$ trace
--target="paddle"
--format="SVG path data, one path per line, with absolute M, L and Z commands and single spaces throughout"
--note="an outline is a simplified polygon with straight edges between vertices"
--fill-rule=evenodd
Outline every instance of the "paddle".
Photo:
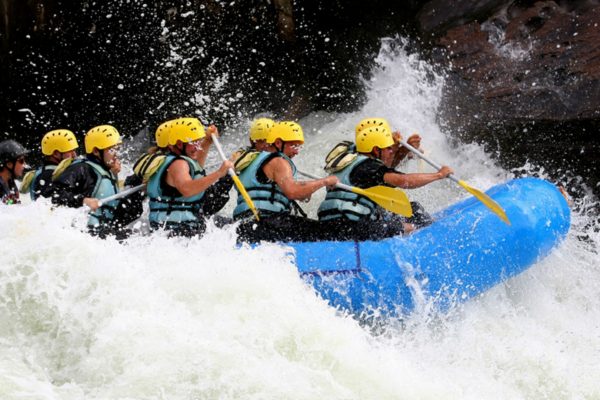
M 459 179 L 452 175 L 447 176 L 453 181 L 473 195 L 494 213 L 506 223 L 510 226 L 510 222 L 505 212 L 502 207 L 487 195 L 479 190 L 472 187 L 464 181 Z M 431 160 L 422 153 L 407 143 L 405 140 L 401 139 L 400 143 L 420 158 L 428 163 L 437 170 L 441 169 L 442 166 Z
M 146 184 L 140 184 L 142 185 L 135 186 L 125 190 L 121 191 L 118 193 L 98 200 L 98 203 L 99 207 L 108 202 L 122 198 L 127 196 L 133 193 L 143 189 L 146 187 Z
M 413 215 L 410 201 L 404 192 L 395 188 L 383 186 L 376 186 L 364 189 L 347 185 L 342 183 L 335 184 L 335 187 L 364 196 L 368 198 L 383 208 L 394 213 L 409 217 Z M 299 173 L 307 177 L 314 179 L 320 179 L 319 177 L 306 172 L 300 171 L 298 170 Z
M 259 221 L 259 215 L 257 210 L 252 200 L 241 182 L 235 172 L 231 167 L 228 172 L 241 195 L 246 203 L 253 213 L 257 221 Z M 226 161 L 227 159 L 224 153 L 217 136 L 215 135 L 211 137 L 219 153 L 222 160 Z

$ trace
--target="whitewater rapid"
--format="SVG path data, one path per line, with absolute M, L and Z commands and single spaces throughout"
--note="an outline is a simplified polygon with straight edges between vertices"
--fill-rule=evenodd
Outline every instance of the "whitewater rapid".
M 218 229 L 212 225 L 202 239 L 168 239 L 161 235 L 132 237 L 125 243 L 93 238 L 84 233 L 86 217 L 82 210 L 51 209 L 46 201 L 19 206 L 0 208 L 0 399 L 442 399 L 600 399 L 600 278 L 597 228 L 585 213 L 574 212 L 569 237 L 551 255 L 517 277 L 442 315 L 423 311 L 378 327 L 363 326 L 353 318 L 328 306 L 299 277 L 286 249 L 276 245 L 237 248 L 234 228 Z M 324 155 L 337 141 L 351 139 L 355 123 L 366 116 L 384 117 L 405 135 L 418 131 L 428 156 L 453 167 L 457 174 L 481 190 L 513 177 L 513 173 L 499 168 L 478 145 L 452 146 L 436 120 L 444 81 L 426 64 L 391 41 L 384 42 L 372 77 L 366 80 L 368 101 L 360 111 L 348 114 L 315 113 L 300 121 L 305 130 L 306 144 L 296 163 L 303 169 L 321 175 Z M 408 193 L 434 212 L 468 195 L 448 180 Z M 223 140 L 228 153 L 246 142 L 246 125 L 237 130 L 225 131 Z M 407 171 L 430 170 L 415 160 L 401 167 Z M 314 215 L 322 193 L 305 206 Z M 531 174 L 544 173 L 528 165 Z M 216 154 L 212 154 L 208 164 L 217 162 Z

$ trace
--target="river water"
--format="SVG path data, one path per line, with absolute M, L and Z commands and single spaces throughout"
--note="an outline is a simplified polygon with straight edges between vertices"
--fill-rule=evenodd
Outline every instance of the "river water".
M 474 399 L 600 399 L 600 264 L 597 252 L 600 239 L 593 221 L 585 212 L 574 212 L 571 233 L 551 255 L 517 277 L 442 315 L 420 310 L 400 321 L 388 321 L 375 329 L 329 307 L 299 277 L 284 248 L 274 245 L 236 249 L 234 229 L 211 229 L 201 240 L 168 239 L 161 235 L 132 237 L 124 245 L 112 240 L 99 240 L 82 233 L 86 222 L 83 210 L 51 209 L 46 202 L 27 203 L 21 206 L 0 207 L 0 399 Z M 368 101 L 359 112 L 348 114 L 314 113 L 300 122 L 305 129 L 306 144 L 296 163 L 302 168 L 320 174 L 325 153 L 339 140 L 352 138 L 354 123 L 367 116 L 385 117 L 403 133 L 417 132 L 423 136 L 423 145 L 429 157 L 452 166 L 461 177 L 482 190 L 513 177 L 513 172 L 500 169 L 478 145 L 454 147 L 435 121 L 444 82 L 429 66 L 391 42 L 384 42 L 372 77 L 366 79 Z M 432 212 L 467 196 L 446 180 L 408 193 Z M 229 152 L 246 140 L 242 130 L 225 132 L 224 143 Z M 415 160 L 401 167 L 408 172 L 430 170 Z M 323 194 L 317 194 L 306 208 L 313 215 Z M 528 164 L 522 168 L 532 175 L 544 173 Z M 593 202 L 589 196 L 576 201 L 580 208 Z

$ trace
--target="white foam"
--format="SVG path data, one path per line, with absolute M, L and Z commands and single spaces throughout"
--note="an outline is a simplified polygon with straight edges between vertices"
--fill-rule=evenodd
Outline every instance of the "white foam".
M 599 238 L 584 215 L 574 215 L 574 228 L 566 241 L 552 255 L 519 276 L 443 316 L 423 311 L 384 327 L 383 334 L 373 335 L 350 317 L 327 306 L 299 277 L 285 249 L 274 245 L 237 249 L 233 229 L 210 229 L 202 239 L 168 239 L 162 236 L 132 238 L 125 244 L 93 238 L 84 233 L 85 214 L 80 210 L 52 209 L 45 201 L 0 209 L 0 399 L 234 399 L 361 399 L 432 398 L 465 399 L 596 398 L 600 396 L 600 277 L 597 252 Z M 430 157 L 451 166 L 473 185 L 483 190 L 512 176 L 495 165 L 478 146 L 451 147 L 435 120 L 443 81 L 422 61 L 385 42 L 372 80 L 368 80 L 368 102 L 360 112 L 341 115 L 318 113 L 301 121 L 306 128 L 307 144 L 297 164 L 314 173 L 320 173 L 324 155 L 336 141 L 351 138 L 355 122 L 366 116 L 383 116 L 404 133 L 419 132 Z M 467 195 L 449 182 L 436 182 L 426 189 L 408 192 L 433 211 Z M 411 162 L 402 168 L 409 172 L 420 169 L 418 162 Z M 243 138 L 224 143 L 232 151 Z M 576 235 L 589 234 L 588 242 L 579 241 Z M 309 207 L 313 213 L 319 203 L 314 200 Z

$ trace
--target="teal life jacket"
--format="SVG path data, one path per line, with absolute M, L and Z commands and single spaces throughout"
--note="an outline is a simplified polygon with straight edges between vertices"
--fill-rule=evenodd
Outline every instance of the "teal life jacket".
M 345 218 L 351 221 L 368 220 L 378 220 L 380 215 L 379 206 L 365 196 L 359 195 L 353 192 L 336 188 L 327 191 L 327 195 L 318 210 L 318 216 L 320 221 L 325 221 Z M 359 155 L 349 165 L 334 174 L 338 178 L 341 183 L 351 186 L 350 179 L 350 175 L 355 168 L 370 158 L 363 155 Z
M 35 172 L 33 179 L 32 179 L 29 191 L 31 200 L 34 201 L 36 200 L 38 196 L 37 189 L 38 184 L 37 186 L 39 176 L 46 170 L 56 170 L 57 166 L 58 165 L 49 164 L 51 165 L 45 165 L 37 169 Z M 45 184 L 49 184 L 51 182 L 49 182 Z
M 165 226 L 175 224 L 182 224 L 195 225 L 199 223 L 199 215 L 202 203 L 204 192 L 189 197 L 164 195 L 164 188 L 167 168 L 177 159 L 183 159 L 188 163 L 192 179 L 206 176 L 204 169 L 194 160 L 186 156 L 180 156 L 168 154 L 157 172 L 153 174 L 148 183 L 147 192 L 149 199 L 150 212 L 149 217 L 150 222 L 155 225 Z M 177 192 L 176 188 L 171 188 L 173 192 Z
M 117 178 L 112 171 L 109 171 L 100 165 L 88 159 L 74 161 L 72 165 L 76 163 L 83 162 L 90 166 L 97 176 L 95 187 L 91 195 L 92 198 L 101 199 L 117 194 L 119 191 Z M 88 227 L 95 228 L 110 222 L 114 219 L 114 211 L 118 205 L 118 200 L 114 200 L 103 204 L 96 211 L 90 212 L 88 220 Z
M 239 178 L 249 195 L 258 211 L 268 214 L 291 213 L 294 202 L 287 198 L 275 182 L 262 183 L 258 181 L 257 175 L 263 165 L 271 159 L 275 157 L 281 157 L 288 161 L 292 169 L 294 180 L 296 177 L 296 168 L 292 160 L 284 154 L 280 152 L 276 153 L 266 152 L 261 152 L 240 174 Z M 249 213 L 250 209 L 244 200 L 242 195 L 238 191 L 237 204 L 234 210 L 233 215 L 234 219 L 246 217 Z

